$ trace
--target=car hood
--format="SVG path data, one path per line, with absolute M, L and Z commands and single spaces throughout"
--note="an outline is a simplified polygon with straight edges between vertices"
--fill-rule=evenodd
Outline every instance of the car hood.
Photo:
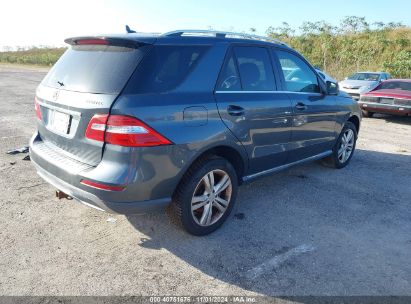
M 377 90 L 369 92 L 363 95 L 369 96 L 384 97 L 396 98 L 407 99 L 411 99 L 411 91 L 398 90 L 394 89 L 385 89 L 383 90 Z
M 360 87 L 373 85 L 378 83 L 378 81 L 373 81 L 355 80 L 344 80 L 339 83 L 340 86 L 344 88 L 353 89 L 359 89 Z

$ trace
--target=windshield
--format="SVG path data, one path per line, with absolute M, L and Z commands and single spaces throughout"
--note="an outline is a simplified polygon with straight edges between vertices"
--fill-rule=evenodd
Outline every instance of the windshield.
M 376 73 L 356 73 L 348 77 L 349 80 L 357 80 L 374 81 L 378 81 L 380 78 L 380 74 Z
M 375 90 L 388 90 L 386 89 L 395 90 L 400 90 L 411 91 L 411 82 L 397 81 L 388 81 L 390 82 L 385 82 L 380 84 Z
M 135 69 L 142 56 L 143 52 L 147 47 L 133 48 L 121 46 L 105 45 L 81 45 L 70 47 L 57 62 L 44 79 L 42 84 L 50 87 L 79 92 L 100 93 L 112 94 L 120 92 L 128 80 Z
M 380 77 L 380 74 L 376 73 L 356 73 L 348 77 L 348 80 L 355 80 L 372 81 L 378 81 Z

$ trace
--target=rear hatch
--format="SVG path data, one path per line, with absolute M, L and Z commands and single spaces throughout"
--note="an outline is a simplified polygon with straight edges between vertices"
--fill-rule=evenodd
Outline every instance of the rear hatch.
M 36 102 L 38 121 L 39 134 L 43 142 L 69 157 L 93 166 L 98 164 L 101 160 L 104 142 L 87 139 L 85 135 L 90 120 L 96 114 L 108 114 L 111 106 L 123 89 L 139 62 L 148 50 L 153 39 L 130 40 L 122 38 L 104 38 L 98 37 L 88 38 L 72 38 L 65 41 L 71 45 L 49 72 L 38 88 L 36 94 Z

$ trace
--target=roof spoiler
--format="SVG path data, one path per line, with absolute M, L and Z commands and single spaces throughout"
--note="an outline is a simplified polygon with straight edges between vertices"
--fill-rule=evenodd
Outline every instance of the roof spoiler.
M 74 37 L 65 39 L 64 42 L 70 45 L 106 45 L 121 46 L 137 48 L 146 45 L 150 44 L 150 43 L 133 39 L 129 39 L 117 37 L 97 36 L 83 36 L 81 37 Z

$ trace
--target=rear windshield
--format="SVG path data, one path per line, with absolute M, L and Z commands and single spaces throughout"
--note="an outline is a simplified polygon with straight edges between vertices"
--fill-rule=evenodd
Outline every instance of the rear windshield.
M 80 46 L 73 46 L 68 49 L 57 62 L 47 75 L 42 84 L 50 87 L 73 91 L 96 93 L 119 93 L 127 82 L 142 56 L 146 47 L 142 47 L 137 49 L 123 46 L 99 45 L 82 45 Z
M 128 93 L 162 93 L 176 88 L 187 76 L 201 57 L 207 50 L 208 46 L 155 45 L 143 59 L 133 75 L 127 90 Z
M 387 89 L 398 90 L 402 90 L 411 91 L 411 82 L 392 81 L 388 81 L 390 82 L 385 82 L 380 84 L 375 90 L 383 90 Z

